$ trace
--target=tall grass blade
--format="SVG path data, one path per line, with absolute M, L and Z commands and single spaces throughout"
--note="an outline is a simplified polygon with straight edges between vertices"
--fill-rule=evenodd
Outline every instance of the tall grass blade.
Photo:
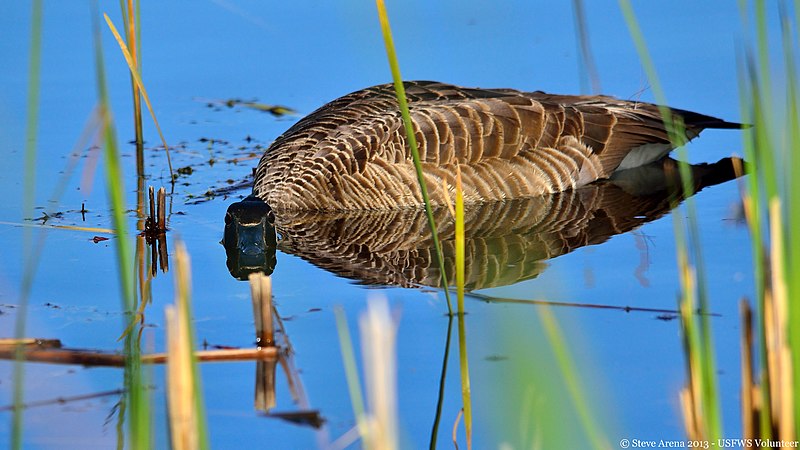
M 703 420 L 703 424 L 693 428 L 704 433 L 696 437 L 711 440 L 722 436 L 720 404 L 716 379 L 715 360 L 708 309 L 707 289 L 705 283 L 705 273 L 699 236 L 699 230 L 694 202 L 691 196 L 693 189 L 690 169 L 686 161 L 685 147 L 686 136 L 682 121 L 671 112 L 660 84 L 655 66 L 650 56 L 642 33 L 629 0 L 618 0 L 641 62 L 651 86 L 673 146 L 678 148 L 680 159 L 679 168 L 685 202 L 688 219 L 688 241 L 680 214 L 672 213 L 679 269 L 683 294 L 681 310 L 695 311 L 695 304 L 700 313 L 700 317 L 688 316 L 683 322 L 686 335 L 687 353 L 689 364 L 691 390 L 695 401 L 694 408 L 694 418 Z M 695 267 L 690 266 L 688 250 L 692 250 Z
M 446 335 L 442 365 L 439 383 L 437 403 L 434 421 L 431 432 L 431 438 L 429 444 L 429 450 L 435 450 L 437 441 L 439 426 L 441 418 L 444 401 L 445 382 L 446 380 L 452 331 L 453 319 L 453 315 L 448 315 L 448 325 Z
M 797 103 L 800 99 L 798 95 L 797 57 L 795 53 L 797 49 L 792 38 L 792 32 L 797 33 L 797 20 L 800 15 L 800 4 L 795 3 L 796 25 L 792 28 L 792 19 L 785 2 L 780 2 L 781 31 L 787 89 L 785 137 L 785 150 L 788 160 L 783 167 L 790 167 L 789 172 L 792 176 L 784 176 L 784 199 L 788 209 L 786 220 L 782 221 L 784 233 L 787 238 L 783 276 L 787 284 L 786 300 L 789 306 L 789 324 L 791 324 L 788 334 L 792 368 L 800 368 L 800 308 L 795 304 L 800 295 L 800 280 L 796 274 L 800 268 L 800 239 L 793 230 L 800 230 L 800 179 L 797 175 L 800 168 L 800 109 Z M 800 374 L 794 373 L 792 386 L 794 394 L 793 409 L 795 434 L 800 428 L 800 401 L 796 401 L 800 395 Z
M 123 16 L 124 30 L 128 47 L 131 51 L 131 57 L 137 73 L 141 78 L 141 65 L 139 56 L 140 54 L 138 0 L 136 6 L 136 11 L 134 11 L 134 5 L 132 0 L 127 0 L 125 6 L 121 5 L 121 9 Z M 140 93 L 132 74 L 131 77 L 131 82 L 133 102 L 133 114 L 135 135 L 136 151 L 136 161 L 137 177 L 144 177 L 144 153 L 143 148 L 144 142 L 142 124 L 141 97 Z
M 447 278 L 445 270 L 443 252 L 440 243 L 425 180 L 409 110 L 392 36 L 387 12 L 383 0 L 376 0 L 378 14 L 389 63 L 399 106 L 402 116 L 407 139 L 407 143 L 411 152 L 429 224 L 432 234 L 432 238 L 436 253 L 449 314 L 453 314 Z
M 456 165 L 456 178 L 455 215 L 455 243 L 456 279 L 458 314 L 459 348 L 463 409 L 467 448 L 472 449 L 472 418 L 471 393 L 466 336 L 465 311 L 464 303 L 465 263 L 464 205 L 462 183 L 460 167 Z
M 169 147 L 164 137 L 163 133 L 156 117 L 148 95 L 138 71 L 137 66 L 127 46 L 109 17 L 104 13 L 105 20 L 109 28 L 112 32 L 121 50 L 130 70 L 131 75 L 141 93 L 147 107 L 153 120 L 165 150 L 170 173 L 170 179 L 174 184 L 175 176 L 173 170 L 169 151 Z
M 751 31 L 750 40 L 755 40 L 755 54 L 752 45 L 745 47 L 739 66 L 739 78 L 743 112 L 754 126 L 745 136 L 745 148 L 754 165 L 745 196 L 747 220 L 752 235 L 758 312 L 760 394 L 758 411 L 759 437 L 794 440 L 800 427 L 800 377 L 796 369 L 800 363 L 800 309 L 797 305 L 800 288 L 796 273 L 800 266 L 800 242 L 796 237 L 800 219 L 800 198 L 797 191 L 800 187 L 796 171 L 800 169 L 800 137 L 798 113 L 797 43 L 793 37 L 800 19 L 799 3 L 794 1 L 795 24 L 792 24 L 787 1 L 777 2 L 781 31 L 781 41 L 785 73 L 776 77 L 772 74 L 772 60 L 766 2 L 757 0 L 750 9 L 750 3 L 742 0 L 740 9 L 744 31 Z M 786 99 L 786 105 L 777 104 L 772 92 L 775 87 Z M 749 14 L 755 17 L 754 26 L 748 23 Z
M 32 4 L 30 59 L 29 63 L 26 124 L 25 149 L 23 207 L 22 214 L 24 218 L 33 216 L 35 197 L 35 177 L 40 88 L 42 19 L 43 13 L 43 5 L 41 0 L 35 0 Z M 19 307 L 15 323 L 15 337 L 20 340 L 25 336 L 28 301 L 33 278 L 35 256 L 32 250 L 32 230 L 26 227 L 23 231 L 23 261 L 24 273 L 20 289 Z M 22 448 L 24 388 L 24 374 L 23 347 L 17 346 L 13 372 L 13 399 L 14 411 L 12 419 L 11 448 L 16 449 Z
M 96 17 L 96 4 L 93 4 L 93 27 L 95 63 L 102 137 L 105 157 L 106 183 L 112 215 L 112 224 L 116 234 L 117 265 L 123 309 L 130 322 L 123 323 L 126 329 L 136 318 L 135 290 L 133 278 L 134 270 L 132 263 L 127 230 L 124 182 L 117 145 L 116 134 L 111 113 L 104 68 L 100 29 Z M 124 346 L 126 358 L 125 378 L 126 394 L 121 409 L 129 413 L 130 442 L 133 448 L 143 448 L 151 446 L 151 421 L 149 395 L 146 391 L 141 369 L 141 350 L 138 342 L 133 333 L 126 333 Z
M 134 309 L 133 294 L 132 270 L 125 270 L 131 268 L 130 250 L 127 239 L 127 222 L 125 213 L 126 209 L 124 194 L 124 179 L 120 163 L 116 139 L 116 133 L 111 112 L 107 91 L 99 29 L 95 28 L 95 51 L 97 84 L 99 100 L 99 110 L 101 118 L 101 132 L 104 146 L 106 177 L 109 199 L 112 210 L 112 226 L 118 236 L 117 243 L 117 261 L 121 278 L 121 292 L 126 310 Z
M 767 235 L 765 235 L 763 191 L 759 181 L 762 171 L 756 155 L 756 130 L 746 128 L 743 132 L 743 141 L 746 160 L 751 161 L 751 176 L 746 178 L 746 189 L 743 193 L 743 203 L 746 220 L 750 231 L 751 249 L 752 254 L 757 311 L 756 334 L 761 337 L 766 335 L 765 311 L 767 259 L 766 250 Z M 742 107 L 742 117 L 745 122 L 754 124 L 757 130 L 759 127 L 752 99 L 758 90 L 757 85 L 752 78 L 755 74 L 750 55 L 746 55 L 739 60 L 739 90 Z M 763 410 L 769 410 L 772 387 L 767 361 L 768 352 L 765 339 L 759 339 L 758 363 L 761 376 L 759 400 Z M 759 414 L 759 437 L 767 439 L 771 436 L 772 422 L 771 414 Z M 748 15 L 744 6 L 742 10 L 742 25 L 746 27 Z

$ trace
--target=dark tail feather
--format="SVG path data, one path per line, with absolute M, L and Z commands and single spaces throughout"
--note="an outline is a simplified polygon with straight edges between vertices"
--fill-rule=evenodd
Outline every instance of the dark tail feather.
M 671 108 L 672 112 L 683 118 L 684 124 L 687 128 L 710 129 L 738 129 L 749 128 L 753 125 L 726 121 L 715 117 L 702 114 L 686 110 Z

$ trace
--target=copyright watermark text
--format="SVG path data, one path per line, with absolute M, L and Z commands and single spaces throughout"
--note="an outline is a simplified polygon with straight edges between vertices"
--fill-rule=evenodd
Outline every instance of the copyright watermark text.
M 662 439 L 652 440 L 631 438 L 631 439 L 624 438 L 619 441 L 619 447 L 623 449 L 634 448 L 673 448 L 718 449 L 746 448 L 759 449 L 796 448 L 800 448 L 800 441 L 773 440 L 755 439 L 729 439 L 705 440 L 666 440 Z

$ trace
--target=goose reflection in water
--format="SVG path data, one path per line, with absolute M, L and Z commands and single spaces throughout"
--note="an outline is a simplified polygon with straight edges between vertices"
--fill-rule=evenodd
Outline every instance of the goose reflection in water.
M 611 179 L 596 182 L 578 189 L 535 197 L 468 205 L 465 210 L 466 289 L 471 290 L 508 285 L 536 277 L 546 268 L 546 261 L 587 245 L 595 245 L 663 216 L 687 197 L 682 191 L 676 162 L 669 158 L 640 167 L 617 172 Z M 224 241 L 230 275 L 243 280 L 252 272 L 272 273 L 276 263 L 276 250 L 297 256 L 325 270 L 365 285 L 412 287 L 427 286 L 440 288 L 440 274 L 424 210 L 410 209 L 340 213 L 305 212 L 274 215 L 266 206 L 260 214 L 253 208 L 239 208 L 240 202 L 228 208 Z M 716 163 L 692 165 L 693 194 L 705 188 L 734 179 L 742 160 L 726 157 Z M 447 208 L 438 208 L 434 212 L 443 248 L 448 279 L 452 280 L 454 271 L 454 222 Z

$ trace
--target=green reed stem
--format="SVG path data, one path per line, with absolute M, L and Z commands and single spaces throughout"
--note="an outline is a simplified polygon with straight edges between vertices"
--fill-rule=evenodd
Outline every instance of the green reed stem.
M 121 168 L 115 128 L 112 119 L 104 68 L 100 28 L 97 20 L 96 5 L 94 3 L 93 26 L 95 61 L 101 128 L 105 157 L 106 183 L 112 215 L 112 222 L 116 235 L 117 265 L 122 301 L 127 320 L 123 325 L 126 330 L 136 319 L 135 290 L 133 276 L 134 272 L 128 240 L 126 210 L 124 194 L 124 178 Z M 138 333 L 125 333 L 124 345 L 126 357 L 125 377 L 126 397 L 122 405 L 129 413 L 130 420 L 131 444 L 133 448 L 146 448 L 151 446 L 150 422 L 151 418 L 149 400 L 142 377 L 141 352 L 138 342 Z
M 449 291 L 449 286 L 446 275 L 442 248 L 438 236 L 437 229 L 425 181 L 417 144 L 413 129 L 413 124 L 411 118 L 394 46 L 389 20 L 383 0 L 376 0 L 380 23 L 398 102 L 403 120 L 408 145 L 411 152 L 429 225 L 431 229 L 433 242 L 436 253 L 441 276 L 441 280 L 445 295 L 449 314 L 453 314 Z
M 23 217 L 33 217 L 35 198 L 36 160 L 39 107 L 41 63 L 41 46 L 43 5 L 41 0 L 35 0 L 32 5 L 30 59 L 29 63 L 25 147 L 23 207 L 22 213 Z M 35 268 L 34 260 L 38 258 L 32 250 L 32 230 L 26 227 L 23 231 L 23 261 L 24 273 L 21 285 L 19 305 L 15 322 L 15 337 L 20 340 L 25 337 L 28 301 Z M 19 450 L 22 446 L 24 390 L 24 372 L 23 345 L 19 344 L 16 349 L 13 373 L 13 399 L 14 411 L 12 419 L 11 448 Z
M 435 450 L 437 441 L 439 425 L 444 401 L 445 381 L 446 381 L 450 347 L 452 333 L 453 315 L 447 316 L 448 323 L 444 348 L 444 353 L 442 359 L 442 367 L 440 376 L 436 411 L 433 426 L 432 424 L 431 438 L 429 444 L 429 450 Z
M 134 69 L 141 78 L 140 39 L 139 4 L 137 0 L 135 8 L 133 0 L 126 0 L 124 7 L 121 0 L 121 8 L 127 45 L 130 50 L 131 56 L 134 65 Z M 138 177 L 144 177 L 144 151 L 143 147 L 144 143 L 142 121 L 141 95 L 133 75 L 131 74 L 130 78 L 132 91 L 133 105 L 133 115 L 135 136 L 136 152 L 136 168 Z
M 764 221 L 765 211 L 760 181 L 762 170 L 756 153 L 757 139 L 755 134 L 759 127 L 759 121 L 756 117 L 755 94 L 758 90 L 755 80 L 750 77 L 754 75 L 751 61 L 739 61 L 739 89 L 742 106 L 742 116 L 746 122 L 754 124 L 756 129 L 744 130 L 744 145 L 745 159 L 751 162 L 751 174 L 746 180 L 746 202 L 750 207 L 748 222 L 751 238 L 751 249 L 753 261 L 754 280 L 757 303 L 757 319 L 756 323 L 759 349 L 758 354 L 758 361 L 761 378 L 760 398 L 762 405 L 770 405 L 772 387 L 767 358 L 768 354 L 766 340 L 762 338 L 766 335 L 765 310 L 766 277 L 767 267 L 767 240 Z M 772 423 L 771 414 L 759 414 L 761 437 L 767 439 L 771 437 Z
M 722 435 L 721 415 L 716 376 L 714 350 L 712 341 L 710 320 L 708 314 L 708 302 L 704 268 L 697 222 L 697 215 L 691 194 L 693 189 L 690 169 L 685 161 L 685 150 L 686 136 L 682 121 L 675 117 L 669 108 L 653 62 L 629 0 L 618 0 L 641 62 L 651 86 L 665 124 L 668 135 L 674 147 L 680 147 L 679 153 L 682 160 L 679 164 L 683 192 L 688 218 L 688 244 L 680 214 L 673 213 L 673 220 L 684 301 L 692 307 L 696 298 L 700 315 L 697 325 L 697 338 L 694 338 L 693 317 L 686 321 L 687 326 L 685 330 L 689 336 L 689 359 L 698 365 L 702 407 L 708 434 L 705 438 L 714 439 Z M 694 255 L 695 271 L 690 269 L 687 252 L 690 247 Z M 693 272 L 697 278 L 692 277 Z

